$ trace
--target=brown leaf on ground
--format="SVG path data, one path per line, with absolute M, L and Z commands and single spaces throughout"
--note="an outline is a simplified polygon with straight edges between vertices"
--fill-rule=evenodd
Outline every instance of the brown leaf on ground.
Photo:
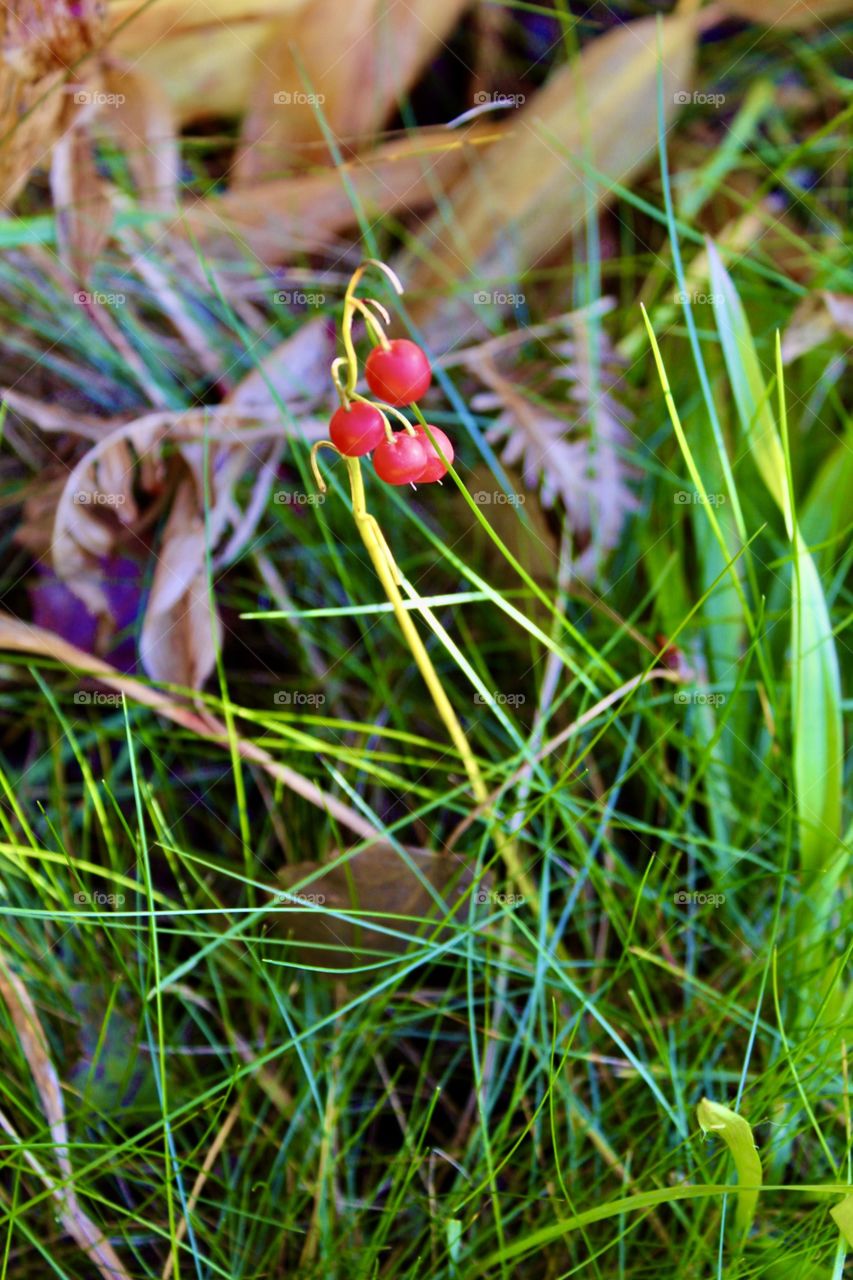
M 226 548 L 234 556 L 250 538 L 267 505 L 251 500 L 244 512 L 234 498 L 235 486 L 248 469 L 260 472 L 267 487 L 271 481 L 269 450 L 282 444 L 288 432 L 276 409 L 265 413 L 257 406 L 250 415 L 229 405 L 204 410 L 154 413 L 123 424 L 97 442 L 69 472 L 56 507 L 52 544 L 53 566 L 57 576 L 98 616 L 108 617 L 110 608 L 101 580 L 100 562 L 123 547 L 158 556 L 140 639 L 140 653 L 144 667 L 154 679 L 198 690 L 213 670 L 219 623 L 211 620 L 205 560 L 203 440 L 208 437 L 211 499 L 207 531 L 212 554 L 228 528 L 234 530 Z M 158 484 L 160 448 L 168 438 L 187 473 L 178 479 L 170 514 L 154 552 L 135 528 L 147 515 L 135 498 L 145 479 Z M 326 428 L 318 420 L 299 421 L 298 429 L 309 441 L 320 437 Z
M 441 129 L 422 130 L 413 136 L 388 143 L 337 168 L 287 179 L 271 180 L 238 188 L 188 207 L 174 229 L 195 235 L 210 255 L 245 259 L 247 249 L 266 265 L 280 263 L 299 253 L 335 249 L 342 233 L 358 221 L 352 192 L 369 220 L 394 212 L 404 218 L 434 204 L 437 192 L 446 191 L 474 164 L 476 158 L 500 133 L 499 127 L 478 127 L 458 132 Z
M 752 23 L 789 30 L 799 30 L 811 27 L 821 27 L 853 11 L 851 0 L 720 0 L 718 7 L 722 11 Z
M 250 0 L 160 0 L 155 4 L 140 4 L 138 0 L 112 0 L 109 9 L 110 49 L 159 86 L 172 105 L 180 124 L 216 116 L 236 115 L 244 111 L 261 67 L 260 54 L 283 16 L 306 0 L 267 0 L 260 6 Z
M 96 0 L 11 0 L 0 13 L 0 202 L 11 204 L 37 165 L 46 165 L 53 143 L 62 131 L 66 99 L 66 82 L 69 70 L 100 43 L 104 35 L 103 6 Z
M 48 432 L 65 432 L 95 441 L 102 439 L 112 429 L 120 425 L 121 419 L 82 414 L 59 402 L 51 403 L 26 395 L 11 388 L 0 389 L 0 400 L 5 401 L 17 413 L 36 424 L 42 430 Z
M 72 672 L 91 675 L 106 687 L 124 694 L 128 699 L 145 706 L 188 731 L 229 751 L 232 740 L 225 725 L 209 714 L 200 715 L 166 694 L 154 689 L 134 678 L 121 673 L 107 662 L 64 640 L 46 629 L 37 627 L 0 612 L 0 653 L 6 650 L 40 655 L 60 664 Z M 263 769 L 273 778 L 362 839 L 373 840 L 378 834 L 376 828 L 360 814 L 291 768 L 280 763 L 256 743 L 235 735 L 236 747 L 241 758 Z
M 214 668 L 217 649 L 221 640 L 221 625 L 215 606 L 211 609 L 205 566 L 205 528 L 203 508 L 193 479 L 185 479 L 178 487 L 163 534 L 140 637 L 139 653 L 145 672 L 156 681 L 195 690 L 201 688 Z
M 7 1008 L 33 1079 L 47 1124 L 60 1177 L 56 1179 L 26 1147 L 20 1147 L 24 1158 L 49 1191 L 59 1208 L 59 1215 L 63 1228 L 107 1280 L 129 1280 L 129 1275 L 102 1231 L 83 1210 L 77 1197 L 68 1145 L 68 1134 L 60 1082 L 52 1060 L 48 1043 L 34 1004 L 24 984 L 0 952 L 0 994 Z M 0 1125 L 18 1146 L 20 1140 L 9 1120 L 0 1112 Z
M 325 318 L 318 318 L 304 324 L 263 358 L 241 381 L 227 397 L 226 404 L 234 411 L 250 416 L 274 417 L 281 414 L 281 405 L 293 412 L 314 406 L 331 394 L 330 365 L 335 353 L 335 336 Z
M 796 309 L 782 338 L 782 357 L 786 364 L 836 336 L 848 339 L 853 337 L 853 296 L 823 291 L 807 295 Z
M 295 905 L 284 896 L 276 902 L 280 910 L 272 917 L 278 933 L 292 937 L 297 944 L 294 963 L 341 969 L 373 964 L 386 957 L 406 951 L 418 937 L 446 942 L 467 926 L 474 875 L 472 868 L 457 857 L 406 846 L 404 858 L 389 842 L 377 841 L 339 865 L 327 867 L 312 860 L 289 865 L 278 872 L 284 891 L 294 891 Z M 328 913 L 343 913 L 347 919 L 336 918 Z M 299 906 L 299 898 L 315 905 Z
M 424 300 L 411 308 L 422 320 L 433 316 L 435 341 L 445 350 L 483 314 L 474 301 L 491 279 L 502 286 L 547 259 L 567 237 L 582 227 L 592 191 L 597 200 L 606 200 L 608 187 L 592 178 L 584 167 L 586 160 L 609 179 L 624 183 L 653 157 L 657 143 L 657 83 L 658 53 L 657 18 L 648 18 L 624 24 L 586 45 L 579 56 L 555 72 L 540 91 L 505 121 L 506 136 L 487 152 L 476 172 L 456 185 L 452 225 L 439 215 L 419 234 L 417 250 L 405 255 L 398 269 L 411 294 L 424 294 Z M 661 56 L 666 125 L 677 113 L 676 95 L 689 86 L 696 40 L 696 20 L 687 15 L 667 17 L 661 24 Z M 436 300 L 449 292 L 462 302 L 439 307 Z
M 96 167 L 90 124 L 96 113 L 91 106 L 79 106 L 68 101 L 61 121 L 65 131 L 53 147 L 50 174 L 51 191 L 56 219 L 58 248 L 60 260 L 75 282 L 86 284 L 107 240 L 112 220 L 112 206 L 108 186 L 100 177 Z
M 330 161 L 323 123 L 346 149 L 374 142 L 378 132 L 428 62 L 438 54 L 469 0 L 410 0 L 405 4 L 388 4 L 386 0 L 309 0 L 284 18 L 260 53 L 260 65 L 243 130 L 242 146 L 236 163 L 235 182 L 242 184 L 280 175 L 286 166 Z
M 99 122 L 113 132 L 121 146 L 134 179 L 139 200 L 145 207 L 168 213 L 176 208 L 180 163 L 174 114 L 171 105 L 160 84 L 118 58 L 103 60 L 104 91 L 115 97 L 116 102 L 111 111 L 103 113 Z

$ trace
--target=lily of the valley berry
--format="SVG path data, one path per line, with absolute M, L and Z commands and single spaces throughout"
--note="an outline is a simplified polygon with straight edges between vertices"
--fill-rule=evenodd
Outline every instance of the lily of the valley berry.
M 388 312 L 376 299 L 358 297 L 356 291 L 366 267 L 373 266 L 383 271 L 398 293 L 403 293 L 400 281 L 387 265 L 371 259 L 360 265 L 350 280 L 344 299 L 342 334 L 345 355 L 334 360 L 331 371 L 341 403 L 330 421 L 330 443 L 344 456 L 356 458 L 371 454 L 376 475 L 391 485 L 435 483 L 443 478 L 455 454 L 446 433 L 431 425 L 412 424 L 399 409 L 419 401 L 431 384 L 431 370 L 428 358 L 420 346 L 408 339 L 388 339 L 384 327 L 391 322 Z M 374 344 L 364 364 L 365 380 L 377 403 L 356 392 L 359 363 L 351 330 L 357 314 L 363 319 Z M 401 424 L 401 429 L 392 429 L 389 414 Z

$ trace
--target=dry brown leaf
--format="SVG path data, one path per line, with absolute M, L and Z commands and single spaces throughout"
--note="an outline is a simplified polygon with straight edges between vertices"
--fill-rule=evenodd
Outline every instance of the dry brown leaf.
M 788 30 L 797 30 L 824 25 L 845 15 L 853 10 L 852 0 L 720 0 L 718 9 L 747 21 L 769 27 L 777 27 Z
M 158 85 L 171 103 L 180 124 L 213 116 L 237 115 L 244 110 L 262 66 L 259 55 L 284 14 L 298 7 L 305 0 L 267 0 L 260 6 L 250 0 L 160 0 L 155 4 L 140 4 L 138 0 L 112 0 L 109 10 L 110 49 L 130 62 L 136 71 Z
M 28 624 L 0 611 L 0 653 L 5 650 L 41 655 L 59 663 L 70 671 L 94 676 L 105 686 L 125 695 L 128 699 L 148 707 L 179 726 L 229 751 L 231 740 L 226 726 L 207 713 L 202 716 L 136 679 L 121 673 L 107 662 L 71 644 L 48 630 Z M 278 762 L 266 751 L 255 743 L 235 735 L 237 749 L 241 758 L 262 768 L 273 778 L 364 840 L 373 840 L 380 833 L 357 812 L 294 770 Z
M 407 846 L 406 852 L 417 873 L 389 842 L 376 841 L 342 864 L 324 869 L 320 863 L 308 861 L 289 865 L 278 873 L 285 892 L 311 879 L 303 888 L 293 889 L 294 896 L 314 905 L 292 911 L 290 900 L 284 897 L 277 901 L 282 910 L 274 916 L 278 932 L 291 936 L 298 944 L 298 963 L 345 969 L 378 962 L 382 955 L 394 955 L 406 950 L 417 937 L 437 937 L 439 942 L 446 942 L 467 924 L 474 871 L 459 858 Z M 354 914 L 342 921 L 325 914 L 331 911 Z M 445 902 L 443 909 L 434 895 Z
M 562 358 L 551 374 L 552 381 L 567 384 L 559 399 L 546 401 L 541 393 L 532 398 L 514 377 L 499 370 L 489 353 L 490 342 L 465 354 L 465 362 L 489 390 L 474 397 L 472 407 L 478 410 L 500 410 L 486 434 L 489 442 L 500 446 L 503 464 L 520 467 L 526 488 L 539 492 L 542 504 L 547 509 L 559 502 L 565 510 L 572 537 L 572 571 L 587 581 L 596 578 L 608 553 L 617 547 L 627 515 L 638 508 L 639 503 L 629 484 L 633 472 L 624 457 L 630 442 L 628 425 L 632 417 L 620 399 L 622 363 L 596 317 L 608 309 L 608 299 L 595 308 L 566 315 L 561 322 L 566 334 L 550 341 L 549 352 Z
M 75 282 L 86 283 L 107 239 L 112 221 L 112 207 L 108 186 L 99 176 L 95 162 L 90 123 L 96 113 L 92 106 L 78 106 L 69 102 L 63 117 L 64 132 L 53 148 L 50 175 L 51 192 L 56 217 L 57 239 L 60 260 Z
M 456 185 L 452 224 L 438 215 L 419 236 L 417 250 L 406 256 L 398 268 L 410 291 L 426 295 L 422 305 L 412 310 L 423 319 L 436 311 L 435 297 L 448 292 L 464 297 L 467 279 L 470 303 L 451 319 L 451 308 L 442 307 L 434 340 L 445 348 L 476 316 L 475 296 L 493 279 L 503 286 L 545 259 L 584 222 L 591 186 L 597 200 L 607 200 L 607 189 L 594 182 L 580 162 L 582 158 L 611 179 L 624 183 L 653 156 L 657 141 L 656 85 L 658 58 L 657 18 L 652 17 L 623 25 L 589 43 L 577 58 L 554 73 L 544 87 L 506 122 L 507 136 L 488 151 L 477 172 Z M 661 57 L 666 125 L 677 112 L 676 96 L 689 85 L 696 38 L 696 22 L 691 15 L 667 17 L 661 24 Z
M 330 158 L 320 118 L 340 141 L 355 148 L 372 141 L 429 60 L 437 54 L 467 5 L 469 0 L 409 0 L 404 4 L 390 4 L 383 0 L 309 0 L 284 18 L 260 53 L 261 66 L 255 82 L 234 178 L 240 185 L 281 174 L 285 165 L 323 162 Z
M 357 221 L 349 184 L 368 218 L 395 212 L 404 217 L 433 204 L 438 190 L 447 190 L 472 165 L 477 154 L 486 149 L 500 132 L 493 126 L 479 126 L 457 134 L 446 129 L 424 130 L 413 137 L 391 142 L 336 169 L 288 179 L 274 180 L 236 189 L 191 205 L 174 229 L 193 232 L 211 255 L 245 257 L 247 247 L 264 264 L 278 264 L 297 253 L 327 250 L 335 246 L 341 233 Z
M 102 114 L 101 122 L 117 136 L 133 176 L 139 201 L 146 207 L 165 212 L 176 209 L 180 164 L 174 113 L 161 85 L 119 59 L 113 58 L 104 62 L 104 90 L 116 100 L 114 108 Z
M 17 413 L 36 424 L 42 430 L 48 432 L 67 432 L 94 441 L 100 440 L 106 434 L 120 424 L 121 419 L 82 414 L 58 402 L 52 404 L 24 394 L 11 388 L 2 388 L 0 392 L 0 400 L 4 401 Z
M 847 338 L 853 337 L 853 296 L 823 291 L 808 294 L 796 309 L 782 338 L 782 356 L 785 363 L 790 363 L 800 356 L 838 335 Z
M 221 641 L 221 624 L 215 607 L 212 614 L 205 568 L 205 523 L 194 481 L 189 479 L 179 484 L 164 531 L 140 636 L 139 655 L 145 671 L 153 680 L 190 689 L 200 689 L 214 669 L 217 649 Z
M 318 318 L 299 326 L 294 333 L 269 353 L 249 372 L 226 398 L 226 404 L 233 411 L 251 417 L 256 415 L 264 418 L 281 416 L 281 405 L 294 412 L 303 411 L 330 395 L 330 365 L 335 353 L 335 337 L 325 318 Z
M 116 500 L 131 491 L 133 473 L 127 462 L 132 457 L 139 459 L 155 454 L 167 436 L 177 440 L 198 441 L 206 429 L 212 438 L 236 439 L 241 425 L 241 415 L 213 408 L 208 410 L 183 413 L 171 411 L 148 414 L 129 423 L 123 423 L 98 441 L 69 472 L 55 514 L 52 548 L 54 570 L 96 614 L 107 613 L 106 599 L 97 585 L 97 560 L 111 553 L 122 525 L 113 513 L 120 511 L 124 503 Z
M 74 1186 L 74 1177 L 68 1149 L 68 1135 L 60 1083 L 51 1057 L 48 1043 L 34 1004 L 24 984 L 0 952 L 0 993 L 6 1005 L 32 1075 L 50 1133 L 60 1179 L 54 1178 L 25 1146 L 21 1148 L 24 1157 L 40 1178 L 58 1204 L 60 1220 L 64 1229 L 86 1254 L 107 1280 L 129 1280 L 128 1273 L 103 1233 L 81 1208 Z M 6 1117 L 0 1114 L 0 1124 L 17 1144 L 21 1141 Z
M 0 200 L 8 205 L 13 201 L 35 166 L 46 163 L 52 146 L 62 130 L 66 99 L 67 71 L 103 40 L 103 5 L 97 0 L 12 0 L 0 9 Z
M 234 556 L 250 537 L 267 504 L 252 499 L 244 512 L 234 500 L 234 487 L 248 468 L 259 469 L 264 486 L 271 483 L 268 449 L 276 450 L 287 436 L 278 411 L 256 408 L 249 414 L 227 405 L 203 410 L 156 413 L 123 424 L 95 444 L 70 471 L 56 507 L 52 546 L 54 571 L 96 616 L 110 616 L 99 564 L 133 534 L 138 514 L 133 491 L 146 473 L 156 479 L 156 469 L 143 470 L 142 462 L 156 458 L 166 437 L 174 444 L 189 474 L 178 485 L 169 517 L 155 553 L 157 561 L 140 637 L 140 655 L 146 672 L 156 680 L 198 690 L 213 670 L 220 628 L 218 618 L 211 619 L 205 560 L 205 537 L 214 551 L 229 526 L 234 530 L 225 550 Z M 207 536 L 204 521 L 203 437 L 209 442 L 210 500 Z M 297 428 L 306 439 L 316 439 L 326 432 L 326 423 L 303 418 Z

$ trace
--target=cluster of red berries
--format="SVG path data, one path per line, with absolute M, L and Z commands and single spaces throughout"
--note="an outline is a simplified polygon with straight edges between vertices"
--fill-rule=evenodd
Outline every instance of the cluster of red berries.
M 335 411 L 330 423 L 330 437 L 335 446 L 346 456 L 357 457 L 372 452 L 374 468 L 380 479 L 393 485 L 436 482 L 446 474 L 447 468 L 440 455 L 451 464 L 455 453 L 446 434 L 435 426 L 428 427 L 438 450 L 422 426 L 412 426 L 408 429 L 387 434 L 385 417 L 377 406 L 360 400 L 354 400 Z M 430 386 L 431 371 L 428 359 L 420 346 L 407 339 L 395 339 L 383 346 L 375 346 L 365 362 L 365 375 L 368 386 L 375 396 L 386 404 L 397 407 L 409 405 L 420 398 Z

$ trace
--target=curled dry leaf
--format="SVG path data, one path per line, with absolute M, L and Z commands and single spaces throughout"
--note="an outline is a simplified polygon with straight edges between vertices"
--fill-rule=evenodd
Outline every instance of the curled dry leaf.
M 405 4 L 389 4 L 384 0 L 307 0 L 283 19 L 259 55 L 261 63 L 244 126 L 242 144 L 236 167 L 236 182 L 242 184 L 281 174 L 283 163 L 315 164 L 330 159 L 323 124 L 348 148 L 374 141 L 380 128 L 454 28 L 469 0 L 410 0 Z
M 200 689 L 214 668 L 216 653 L 221 637 L 221 625 L 216 610 L 212 612 L 205 569 L 205 528 L 201 505 L 192 480 L 183 480 L 178 487 L 164 530 L 140 637 L 139 653 L 144 669 L 155 680 L 192 689 Z
M 292 178 L 255 183 L 200 201 L 188 208 L 174 228 L 177 233 L 189 231 L 200 240 L 208 254 L 245 258 L 246 247 L 264 264 L 278 264 L 299 253 L 334 249 L 342 232 L 357 222 L 352 192 L 369 219 L 394 212 L 405 216 L 433 205 L 437 191 L 446 190 L 474 165 L 476 156 L 493 142 L 498 132 L 493 126 L 479 126 L 458 134 L 443 130 L 422 130 L 414 137 L 393 141 L 334 169 Z
M 62 131 L 66 101 L 65 84 L 69 70 L 102 42 L 104 29 L 104 6 L 97 0 L 12 0 L 0 10 L 0 200 L 7 204 L 13 201 L 35 166 L 46 163 L 53 143 Z
M 278 900 L 279 911 L 273 915 L 277 931 L 296 940 L 299 964 L 345 969 L 378 963 L 382 958 L 406 951 L 417 938 L 446 942 L 467 926 L 475 871 L 456 856 L 407 847 L 405 858 L 387 841 L 377 840 L 340 865 L 334 865 L 340 855 L 333 855 L 333 865 L 324 870 L 320 863 L 308 861 L 289 865 L 278 874 L 285 892 L 310 880 L 303 888 L 293 889 L 295 903 L 284 897 Z M 347 919 L 336 918 L 328 913 L 343 913 Z M 299 899 L 315 905 L 300 907 Z
M 204 410 L 154 413 L 122 425 L 94 445 L 70 471 L 56 507 L 52 546 L 54 571 L 97 617 L 109 617 L 109 603 L 99 569 L 104 559 L 126 547 L 150 555 L 149 543 L 137 533 L 137 521 L 146 519 L 134 496 L 145 481 L 160 486 L 160 471 L 152 462 L 167 439 L 174 446 L 187 474 L 179 479 L 166 525 L 156 551 L 157 561 L 140 637 L 140 657 L 152 678 L 192 689 L 200 688 L 213 669 L 220 623 L 210 615 L 205 558 L 203 438 L 209 439 L 210 497 L 208 532 L 212 552 L 229 526 L 236 532 L 227 545 L 234 555 L 252 534 L 247 512 L 256 523 L 264 507 L 252 502 L 244 513 L 234 499 L 234 489 L 241 476 L 254 467 L 269 472 L 271 446 L 275 453 L 286 439 L 278 410 L 265 413 L 257 406 L 250 415 L 228 405 Z M 318 439 L 326 429 L 324 424 L 310 419 L 299 422 L 299 432 L 308 440 Z
M 50 1133 L 54 1156 L 59 1170 L 59 1179 L 53 1176 L 20 1140 L 11 1123 L 0 1112 L 0 1125 L 21 1150 L 24 1158 L 46 1187 L 57 1204 L 63 1228 L 107 1280 L 129 1280 L 129 1275 L 103 1232 L 82 1209 L 75 1190 L 74 1175 L 69 1153 L 67 1127 L 60 1083 L 45 1034 L 32 999 L 24 984 L 0 952 L 0 994 L 7 1008 L 33 1079 Z
M 405 256 L 398 268 L 411 293 L 423 293 L 424 302 L 412 311 L 424 322 L 432 316 L 435 342 L 445 349 L 472 323 L 474 298 L 492 278 L 504 285 L 553 253 L 566 237 L 583 224 L 591 194 L 598 201 L 607 200 L 607 179 L 624 183 L 653 156 L 657 142 L 657 18 L 630 22 L 589 43 L 575 59 L 554 73 L 540 91 L 506 123 L 507 135 L 488 151 L 476 172 L 456 185 L 452 225 L 438 215 L 419 236 L 417 250 Z M 665 124 L 677 113 L 676 95 L 689 86 L 696 39 L 695 17 L 688 14 L 670 16 L 661 23 L 661 59 Z M 465 296 L 467 280 L 470 305 L 454 310 L 435 301 L 450 290 L 456 299 Z M 606 177 L 600 184 L 584 166 L 585 160 Z

